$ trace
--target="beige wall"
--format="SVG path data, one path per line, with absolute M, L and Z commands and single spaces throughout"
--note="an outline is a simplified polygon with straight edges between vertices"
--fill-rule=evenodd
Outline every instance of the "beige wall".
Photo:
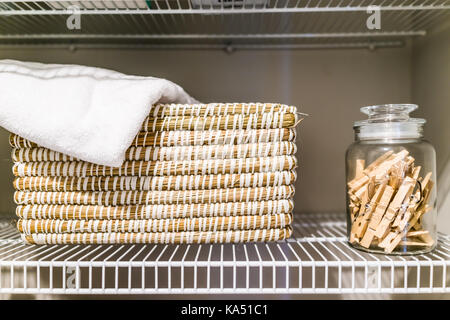
M 437 153 L 437 164 L 438 172 L 442 171 L 446 162 L 450 156 L 450 20 L 448 24 L 430 32 L 427 37 L 419 38 L 414 41 L 412 53 L 412 98 L 421 106 L 417 114 L 426 118 L 427 122 L 425 129 L 425 135 L 435 146 Z
M 11 167 L 12 169 L 12 163 L 10 155 L 11 148 L 8 142 L 8 133 L 4 129 L 0 127 L 0 218 L 6 215 L 10 215 L 14 214 L 13 190 L 12 183 L 13 177 Z
M 414 42 L 412 54 L 412 96 L 415 102 L 420 105 L 420 109 L 417 114 L 427 119 L 427 124 L 425 128 L 425 137 L 436 147 L 437 165 L 438 174 L 442 175 L 447 162 L 450 161 L 450 20 L 448 23 L 433 30 L 426 37 L 417 39 Z M 446 233 L 450 233 L 450 213 L 447 207 L 439 212 L 438 219 L 438 229 Z M 438 176 L 438 193 L 445 190 L 450 190 L 448 185 L 449 177 Z M 443 204 L 444 201 L 444 194 L 439 194 L 438 197 Z M 445 180 L 447 185 L 440 184 L 441 181 L 443 184 Z
M 240 51 L 229 54 L 219 51 L 160 51 L 132 50 L 81 50 L 74 52 L 66 50 L 0 50 L 0 58 L 7 58 L 58 63 L 74 63 L 111 68 L 130 74 L 151 75 L 170 79 L 181 85 L 190 93 L 203 102 L 248 102 L 252 101 L 275 102 L 297 105 L 300 110 L 311 115 L 300 125 L 298 142 L 300 166 L 295 199 L 297 212 L 343 211 L 345 207 L 344 155 L 347 147 L 353 140 L 352 122 L 365 116 L 359 112 L 359 107 L 374 104 L 411 102 L 411 51 L 409 47 L 393 49 L 382 49 L 372 52 L 364 49 L 350 50 Z M 11 213 L 13 209 L 11 201 L 12 185 L 2 179 L 0 186 L 0 212 Z M 7 135 L 0 131 L 0 158 L 9 158 L 9 148 L 7 144 Z M 1 176 L 9 176 L 10 166 L 2 163 Z

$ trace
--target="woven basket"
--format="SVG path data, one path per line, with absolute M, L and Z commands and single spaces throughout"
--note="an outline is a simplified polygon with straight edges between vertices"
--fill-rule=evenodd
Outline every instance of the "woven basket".
M 167 116 L 205 116 L 239 114 L 243 114 L 247 115 L 252 114 L 257 114 L 278 112 L 291 113 L 297 113 L 297 108 L 294 106 L 289 106 L 281 104 L 263 103 L 211 103 L 207 104 L 195 104 L 191 105 L 181 104 L 160 104 L 152 106 L 149 116 L 156 118 L 163 118 Z
M 275 215 L 225 217 L 203 218 L 160 219 L 134 220 L 61 220 L 47 219 L 39 220 L 29 219 L 27 220 L 21 219 L 17 222 L 17 226 L 20 232 L 25 234 L 42 233 L 110 233 L 114 232 L 125 233 L 175 232 L 198 231 L 215 231 L 246 230 L 284 228 L 292 222 L 292 216 L 289 214 L 277 214 Z
M 20 177 L 15 179 L 13 183 L 16 190 L 29 191 L 131 191 L 135 190 L 146 191 L 183 190 L 233 188 L 262 187 L 288 185 L 293 184 L 296 179 L 296 171 L 276 171 L 278 172 L 213 175 L 187 175 L 155 177 L 85 177 Z
M 287 128 L 294 127 L 300 120 L 296 114 L 288 113 L 284 113 L 272 112 L 274 113 L 254 114 L 246 115 L 240 114 L 217 116 L 207 116 L 175 117 L 167 116 L 163 118 L 146 118 L 142 126 L 142 131 L 153 132 L 163 131 L 186 130 L 239 130 L 262 129 L 268 129 Z
M 296 154 L 297 149 L 295 143 L 288 141 L 280 141 L 282 142 L 259 143 L 232 145 L 216 145 L 194 146 L 162 147 L 130 147 L 125 154 L 126 161 L 171 161 L 194 160 L 226 159 L 241 158 L 270 157 Z M 78 159 L 46 148 L 34 147 L 36 148 L 14 148 L 12 152 L 12 158 L 14 162 L 33 162 L 50 161 L 54 162 L 65 161 L 79 161 Z
M 16 135 L 10 135 L 10 144 L 15 148 L 11 154 L 15 162 L 13 172 L 17 177 L 14 182 L 18 221 L 17 225 L 25 242 L 38 244 L 73 243 L 212 243 L 283 240 L 291 235 L 293 183 L 296 179 L 295 127 L 304 117 L 293 107 L 276 104 L 258 104 L 208 104 L 188 105 L 170 104 L 153 106 L 140 131 L 127 151 L 125 164 L 118 168 L 96 165 L 47 149 Z
M 93 191 L 89 192 L 84 191 L 78 192 L 38 192 L 16 191 L 14 195 L 14 202 L 20 205 L 35 204 L 84 205 L 103 205 L 107 206 L 128 205 L 176 204 L 186 204 L 228 202 L 247 202 L 289 199 L 293 196 L 295 191 L 293 186 L 280 186 L 278 187 L 244 188 L 220 189 L 188 190 L 182 191 L 135 191 L 97 192 Z
M 191 243 L 231 243 L 262 241 L 274 241 L 283 240 L 290 237 L 293 231 L 290 226 L 280 229 L 274 229 L 227 231 L 214 231 L 200 232 L 196 231 L 188 232 L 138 233 L 83 233 L 47 234 L 37 233 L 29 235 L 22 234 L 23 241 L 32 244 L 108 244 L 117 243 L 121 244 L 130 243 L 170 243 L 174 244 Z
M 13 169 L 14 175 L 22 177 L 31 176 L 54 176 L 77 177 L 102 176 L 161 176 L 184 175 L 234 174 L 264 172 L 287 171 L 297 167 L 296 157 L 292 156 L 279 156 L 267 158 L 252 158 L 205 160 L 163 161 L 126 161 L 120 168 L 98 165 L 82 161 L 76 162 L 44 162 L 22 163 L 18 162 L 14 164 Z
M 52 219 L 81 220 L 115 220 L 122 219 L 126 220 L 155 219 L 186 218 L 227 216 L 260 215 L 270 215 L 284 213 L 290 213 L 293 208 L 292 200 L 284 199 L 284 200 L 253 202 L 234 202 L 218 203 L 174 205 L 152 205 L 110 206 L 68 205 L 28 205 L 18 206 L 16 209 L 17 216 L 24 219 Z
M 141 147 L 151 146 L 156 147 L 191 146 L 214 145 L 220 145 L 218 146 L 258 143 L 263 143 L 287 141 L 295 141 L 296 133 L 295 128 L 285 128 L 281 129 L 269 129 L 247 130 L 221 130 L 199 131 L 173 131 L 151 132 L 139 132 L 130 146 Z M 31 148 L 38 147 L 37 144 L 12 133 L 9 140 L 10 144 L 13 148 Z

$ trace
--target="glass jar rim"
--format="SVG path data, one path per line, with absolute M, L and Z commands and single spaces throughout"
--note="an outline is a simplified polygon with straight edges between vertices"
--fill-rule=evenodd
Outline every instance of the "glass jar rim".
M 410 118 L 409 113 L 419 108 L 417 104 L 383 104 L 381 105 L 375 105 L 367 106 L 360 108 L 360 111 L 365 114 L 368 115 L 368 119 L 357 121 L 354 122 L 354 128 L 364 126 L 383 123 L 387 124 L 392 123 L 413 123 L 419 125 L 423 125 L 426 121 L 425 119 L 417 118 Z

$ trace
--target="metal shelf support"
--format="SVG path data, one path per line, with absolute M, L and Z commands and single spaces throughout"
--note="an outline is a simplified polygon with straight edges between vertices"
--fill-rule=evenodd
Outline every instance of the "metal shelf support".
M 152 0 L 150 9 L 146 1 L 140 0 L 44 1 L 29 1 L 1 0 L 0 5 L 0 45 L 63 45 L 68 43 L 87 47 L 96 44 L 101 47 L 124 46 L 136 44 L 145 44 L 147 49 L 156 49 L 174 45 L 204 46 L 210 49 L 222 47 L 232 41 L 232 48 L 258 49 L 321 48 L 394 47 L 404 43 L 406 39 L 418 36 L 425 36 L 428 30 L 445 21 L 450 15 L 450 0 L 404 0 L 391 2 L 380 0 L 362 1 L 341 0 L 319 1 L 277 0 L 236 0 L 230 3 L 220 3 L 215 0 Z M 381 22 L 381 30 L 369 30 L 366 23 L 373 5 L 380 10 Z M 80 30 L 67 27 L 67 20 L 74 14 L 79 16 L 82 25 Z M 374 42 L 367 46 L 360 43 Z
M 207 294 L 231 293 L 236 294 L 261 293 L 274 294 L 303 294 L 432 293 L 450 293 L 450 239 L 448 235 L 440 234 L 437 248 L 432 253 L 416 256 L 386 256 L 357 251 L 347 244 L 344 216 L 339 214 L 305 214 L 296 216 L 293 237 L 289 240 L 270 243 L 179 245 L 74 245 L 33 246 L 22 244 L 14 227 L 5 223 L 0 223 L 0 293 L 9 294 L 19 293 L 40 294 Z
M 280 13 L 337 13 L 360 12 L 366 12 L 370 9 L 372 5 L 356 6 L 344 6 L 308 7 L 269 7 L 271 6 L 263 7 L 232 7 L 216 6 L 192 8 L 184 8 L 180 6 L 177 8 L 145 8 L 123 9 L 117 7 L 113 8 L 95 9 L 85 7 L 81 1 L 57 1 L 68 5 L 66 7 L 62 6 L 58 9 L 24 10 L 13 9 L 0 11 L 0 15 L 63 15 L 72 14 L 72 10 L 66 9 L 69 5 L 79 6 L 81 15 L 152 15 L 197 14 L 213 14 L 217 15 L 230 14 Z M 442 10 L 450 10 L 450 5 L 446 2 L 442 4 L 422 5 L 382 5 L 378 6 L 380 11 L 419 11 Z M 19 3 L 25 1 L 15 1 Z M 28 1 L 32 3 L 38 1 Z M 298 1 L 297 5 L 302 5 Z M 115 3 L 112 1 L 103 1 L 110 2 Z

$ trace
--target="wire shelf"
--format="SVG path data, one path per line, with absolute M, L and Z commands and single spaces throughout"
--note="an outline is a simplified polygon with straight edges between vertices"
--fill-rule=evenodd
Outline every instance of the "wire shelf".
M 375 47 L 402 45 L 407 38 L 424 35 L 432 27 L 447 20 L 450 14 L 450 0 L 226 0 L 183 0 L 63 1 L 2 1 L 0 3 L 0 45 L 25 45 L 98 47 L 127 46 L 158 48 L 227 48 L 231 46 L 244 49 L 263 48 Z M 380 29 L 369 29 L 366 23 L 374 6 L 380 11 Z M 76 26 L 67 22 L 74 15 L 78 16 L 80 24 Z
M 289 294 L 396 293 L 450 293 L 450 236 L 440 234 L 437 248 L 430 254 L 414 256 L 388 256 L 365 253 L 351 248 L 346 241 L 346 225 L 342 214 L 307 214 L 297 216 L 293 236 L 290 240 L 270 243 L 179 245 L 60 245 L 34 246 L 22 244 L 15 228 L 8 223 L 1 223 L 0 234 L 0 293 L 63 294 L 216 294 L 226 293 L 241 294 L 256 293 Z

